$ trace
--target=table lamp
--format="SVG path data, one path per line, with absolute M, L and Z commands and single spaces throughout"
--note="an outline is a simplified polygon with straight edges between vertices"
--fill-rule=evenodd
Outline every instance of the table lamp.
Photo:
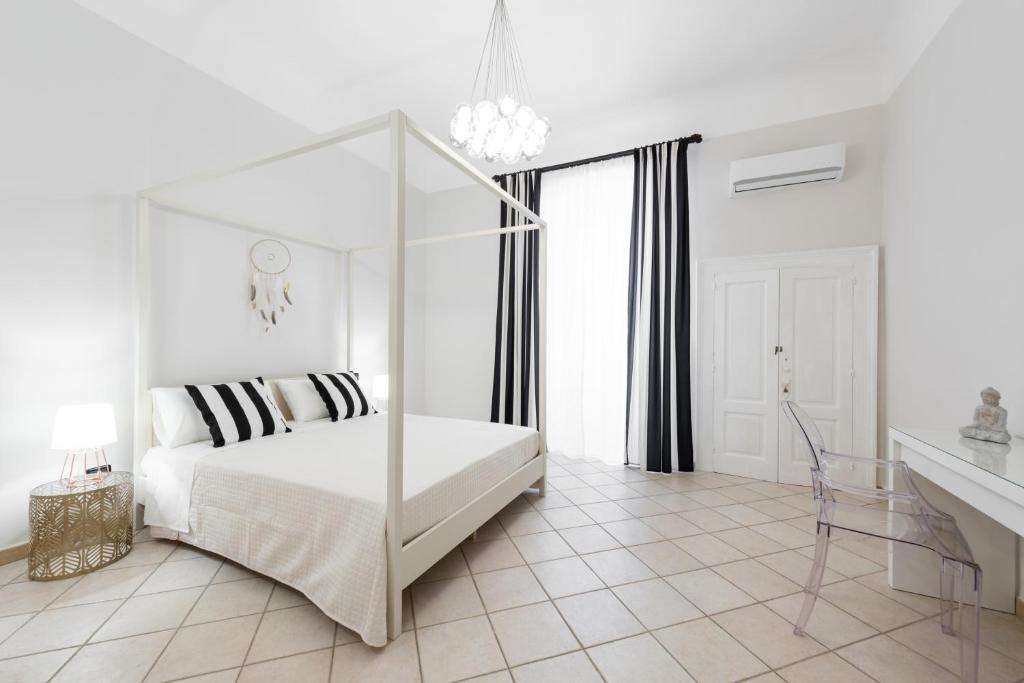
M 55 420 L 51 444 L 51 449 L 67 451 L 60 478 L 69 486 L 87 486 L 101 480 L 105 474 L 111 470 L 103 446 L 116 442 L 117 438 L 113 408 L 110 404 L 101 403 L 63 406 L 58 409 Z

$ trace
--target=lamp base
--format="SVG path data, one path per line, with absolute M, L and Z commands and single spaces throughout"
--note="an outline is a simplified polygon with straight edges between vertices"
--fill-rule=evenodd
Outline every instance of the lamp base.
M 93 486 L 105 479 L 107 475 L 112 469 L 107 459 L 104 449 L 101 447 L 68 451 L 61 472 L 60 480 L 70 488 L 76 488 Z M 91 458 L 93 465 L 88 464 Z

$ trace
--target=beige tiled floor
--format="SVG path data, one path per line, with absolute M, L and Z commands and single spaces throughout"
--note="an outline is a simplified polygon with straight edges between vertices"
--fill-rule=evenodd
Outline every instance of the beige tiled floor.
M 814 522 L 809 490 L 707 473 L 661 475 L 551 456 L 548 496 L 527 492 L 419 579 L 405 595 L 406 621 L 402 638 L 381 649 L 366 647 L 354 633 L 332 622 L 299 593 L 218 557 L 179 544 L 150 540 L 143 530 L 130 556 L 108 568 L 81 578 L 49 583 L 27 582 L 23 562 L 0 567 L 0 681 L 190 681 L 202 683 L 245 681 L 479 681 L 488 683 L 718 681 L 955 681 L 958 673 L 957 643 L 940 632 L 935 599 L 892 591 L 886 585 L 884 544 L 840 533 L 831 547 L 823 592 L 803 639 L 791 633 L 802 602 L 801 588 L 811 564 Z M 1024 623 L 1013 616 L 986 612 L 983 627 L 982 679 L 999 682 L 1024 681 Z

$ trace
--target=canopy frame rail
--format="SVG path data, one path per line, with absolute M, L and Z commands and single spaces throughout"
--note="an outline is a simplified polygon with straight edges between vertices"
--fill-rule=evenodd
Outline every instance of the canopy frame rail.
M 328 132 L 298 146 L 283 149 L 263 157 L 165 182 L 139 191 L 136 198 L 135 257 L 135 368 L 134 471 L 139 472 L 141 460 L 152 442 L 150 387 L 152 269 L 151 210 L 157 208 L 212 221 L 245 230 L 335 252 L 345 267 L 344 284 L 346 291 L 346 357 L 348 368 L 352 365 L 354 320 L 352 294 L 353 255 L 361 252 L 382 249 L 389 250 L 388 317 L 388 362 L 389 394 L 386 498 L 387 598 L 388 635 L 393 639 L 401 635 L 402 589 L 464 539 L 459 534 L 503 508 L 520 486 L 536 485 L 544 495 L 546 471 L 546 276 L 547 222 L 398 109 L 388 113 Z M 404 404 L 405 252 L 408 247 L 493 235 L 505 235 L 539 230 L 538 335 L 537 363 L 538 455 L 494 489 L 412 541 L 403 542 Z M 349 247 L 295 236 L 271 226 L 255 224 L 244 219 L 185 205 L 164 195 L 167 191 L 231 176 L 384 130 L 389 131 L 389 242 L 385 245 Z M 406 240 L 406 140 L 410 134 L 529 221 L 525 224 Z M 136 501 L 143 500 L 142 481 L 136 479 Z

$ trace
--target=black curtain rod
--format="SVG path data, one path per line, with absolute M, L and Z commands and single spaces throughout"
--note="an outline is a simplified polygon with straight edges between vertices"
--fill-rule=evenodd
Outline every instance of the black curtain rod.
M 530 169 L 526 169 L 522 172 L 529 171 L 535 171 L 540 173 L 561 170 L 579 166 L 633 155 L 637 148 L 596 156 L 579 160 Z M 702 135 L 698 133 L 688 136 L 654 144 L 662 144 L 676 142 L 691 144 L 698 144 L 702 142 Z M 500 174 L 493 176 L 494 180 L 512 174 Z

